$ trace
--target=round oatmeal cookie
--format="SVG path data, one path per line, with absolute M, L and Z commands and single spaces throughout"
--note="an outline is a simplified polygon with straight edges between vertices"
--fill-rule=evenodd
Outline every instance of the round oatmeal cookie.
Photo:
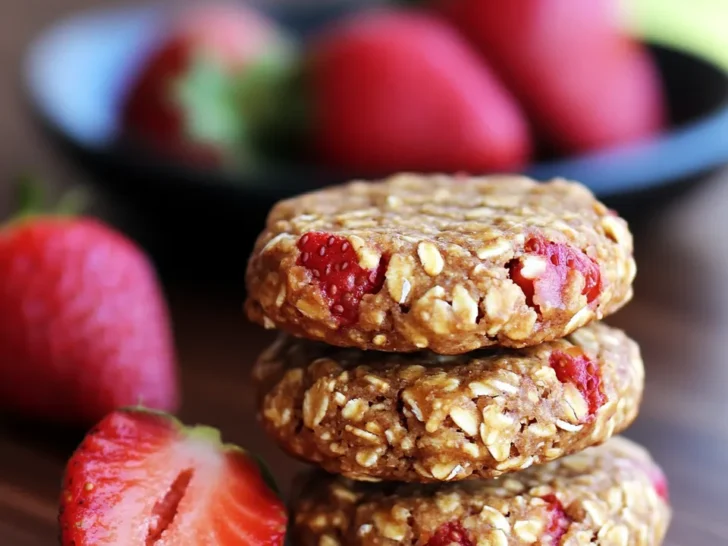
M 264 326 L 338 346 L 404 352 L 427 348 L 439 354 L 460 354 L 488 346 L 524 347 L 563 337 L 579 327 L 616 311 L 630 299 L 635 271 L 632 236 L 625 221 L 597 201 L 589 190 L 577 183 L 558 179 L 543 184 L 520 176 L 462 177 L 399 175 L 380 182 L 355 182 L 279 202 L 269 214 L 266 230 L 259 236 L 247 269 L 248 318 Z
M 477 477 L 489 478 L 553 460 L 603 442 L 629 425 L 637 415 L 643 391 L 644 373 L 638 346 L 620 331 L 596 322 L 563 339 L 524 349 L 484 349 L 467 355 L 443 356 L 428 352 L 400 354 L 337 348 L 284 335 L 259 358 L 253 374 L 260 383 L 261 401 L 260 417 L 269 435 L 294 457 L 322 466 L 327 471 L 359 480 L 391 480 L 407 482 L 445 482 Z
M 452 484 L 430 485 L 386 483 L 368 484 L 316 473 L 301 481 L 293 505 L 292 537 L 294 546 L 387 545 L 412 546 L 523 546 L 537 544 L 543 546 L 660 546 L 671 519 L 666 480 L 661 470 L 642 447 L 624 438 L 614 438 L 604 445 L 500 480 L 476 480 Z

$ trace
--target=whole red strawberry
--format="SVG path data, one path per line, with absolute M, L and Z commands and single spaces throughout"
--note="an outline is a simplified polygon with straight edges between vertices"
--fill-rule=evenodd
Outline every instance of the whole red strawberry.
M 434 2 L 492 64 L 499 75 L 518 99 L 545 141 L 560 151 L 579 152 L 611 146 L 648 137 L 659 131 L 662 125 L 664 101 L 657 71 L 645 48 L 618 30 L 615 14 L 617 3 L 613 0 L 589 0 L 585 2 L 564 0 L 434 0 Z
M 364 172 L 384 173 L 404 170 L 477 172 L 518 169 L 527 160 L 530 149 L 528 128 L 518 106 L 487 65 L 448 24 L 430 15 L 410 10 L 376 10 L 339 22 L 316 40 L 309 51 L 308 77 L 312 98 L 311 117 L 314 145 L 320 159 L 328 165 Z
M 293 61 L 293 47 L 291 41 L 275 23 L 252 8 L 233 4 L 199 5 L 183 8 L 172 16 L 168 27 L 132 82 L 122 105 L 121 117 L 126 134 L 175 159 L 210 166 L 233 166 L 253 161 L 256 153 L 256 137 L 274 120 L 278 88 L 286 78 Z
M 144 545 L 149 546 L 282 546 L 287 519 L 285 507 L 272 490 L 259 463 L 243 450 L 235 446 L 222 444 L 218 430 L 205 427 L 187 428 L 170 416 L 141 409 L 127 409 L 112 413 L 91 431 L 68 462 L 60 502 L 59 522 L 62 546 Z
M 38 215 L 20 218 L 0 228 L 0 409 L 29 417 L 71 424 L 89 425 L 117 407 L 141 403 L 154 408 L 173 410 L 178 404 L 178 385 L 172 338 L 166 306 L 153 267 L 140 249 L 125 237 L 97 220 L 79 217 Z

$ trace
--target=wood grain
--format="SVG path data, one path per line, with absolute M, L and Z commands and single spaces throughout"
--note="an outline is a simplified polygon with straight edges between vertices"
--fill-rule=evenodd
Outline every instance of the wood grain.
M 728 521 L 725 517 L 728 492 L 728 417 L 726 337 L 728 330 L 728 237 L 724 235 L 728 229 L 728 171 L 694 189 L 670 205 L 644 211 L 637 236 L 638 276 L 635 301 L 609 322 L 625 329 L 641 344 L 647 367 L 647 390 L 640 417 L 627 435 L 648 446 L 669 475 L 675 517 L 666 543 L 672 546 L 715 546 L 728 543 Z M 202 287 L 171 286 L 169 292 L 183 376 L 185 401 L 181 416 L 185 421 L 206 423 L 221 428 L 226 438 L 258 452 L 268 460 L 284 489 L 301 466 L 290 461 L 263 436 L 254 420 L 254 398 L 249 379 L 250 365 L 272 335 L 245 323 L 241 312 L 240 289 L 214 294 Z M 63 464 L 81 436 L 77 432 L 0 417 L 0 543 L 4 546 L 45 546 L 57 543 L 56 502 Z M 94 4 L 89 0 L 27 0 L 13 3 L 0 19 L 0 181 L 0 214 L 7 212 L 8 178 L 30 166 L 62 183 L 79 179 L 79 173 L 73 171 L 30 122 L 22 104 L 18 76 L 22 49 L 41 27 L 63 13 Z

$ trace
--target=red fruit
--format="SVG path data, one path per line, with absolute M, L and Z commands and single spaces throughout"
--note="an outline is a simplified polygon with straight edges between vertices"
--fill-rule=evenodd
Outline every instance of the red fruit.
M 646 469 L 651 479 L 656 492 L 665 502 L 669 502 L 669 486 L 667 478 L 660 468 L 654 465 L 651 465 Z
M 573 271 L 578 272 L 584 279 L 584 286 L 581 293 L 586 296 L 588 304 L 594 303 L 601 293 L 602 284 L 599 266 L 590 258 L 580 250 L 565 244 L 548 241 L 539 235 L 532 237 L 526 241 L 524 248 L 526 256 L 512 261 L 509 265 L 510 277 L 522 290 L 526 296 L 527 303 L 538 310 L 545 305 L 552 308 L 563 308 L 563 292 L 569 280 L 569 274 Z M 532 273 L 524 271 L 524 263 L 529 255 L 546 258 L 546 265 L 545 270 Z
M 118 411 L 107 416 L 86 438 L 68 462 L 61 496 L 59 520 L 62 546 L 144 545 L 149 546 L 279 546 L 283 544 L 287 516 L 284 506 L 267 484 L 256 461 L 241 448 L 221 444 L 219 431 L 206 427 L 187 428 L 170 416 L 137 409 Z
M 131 135 L 178 159 L 211 165 L 239 160 L 252 146 L 251 138 L 266 117 L 272 115 L 266 97 L 273 93 L 268 92 L 291 62 L 291 50 L 287 40 L 273 22 L 251 8 L 229 5 L 201 5 L 182 10 L 145 62 L 130 88 L 122 106 L 122 119 L 126 131 Z
M 606 402 L 606 397 L 604 393 L 598 368 L 591 359 L 578 348 L 571 348 L 567 352 L 559 351 L 553 352 L 550 357 L 550 364 L 556 373 L 558 380 L 562 383 L 572 383 L 582 395 L 588 404 L 589 416 L 593 417 L 596 413 Z
M 120 234 L 92 219 L 39 216 L 16 221 L 0 231 L 0 408 L 31 417 L 84 425 L 95 422 L 117 407 L 141 403 L 154 408 L 173 410 L 178 402 L 177 381 L 172 338 L 166 306 L 152 266 L 140 249 Z
M 426 544 L 426 546 L 450 546 L 454 544 L 460 546 L 473 546 L 473 542 L 471 541 L 461 523 L 457 521 L 452 521 L 440 526 Z
M 316 42 L 310 53 L 310 82 L 313 98 L 313 125 L 315 146 L 321 159 L 329 165 L 365 172 L 421 171 L 474 172 L 517 169 L 527 161 L 530 146 L 527 126 L 517 105 L 489 68 L 453 29 L 444 22 L 423 13 L 391 10 L 366 13 L 338 24 Z
M 570 525 L 571 521 L 566 513 L 562 504 L 555 495 L 552 494 L 541 497 L 547 502 L 550 519 L 544 538 L 550 537 L 551 541 L 549 544 L 553 546 L 558 546 L 563 536 L 567 531 Z
M 580 152 L 619 144 L 653 135 L 663 124 L 664 101 L 659 76 L 651 58 L 642 46 L 620 32 L 615 21 L 615 2 L 611 0 L 591 0 L 585 3 L 568 0 L 436 0 L 442 9 L 489 61 L 517 97 L 545 140 L 563 151 Z
M 342 324 L 347 325 L 356 321 L 360 302 L 363 295 L 376 293 L 382 288 L 388 260 L 384 256 L 376 268 L 367 270 L 359 266 L 359 258 L 347 239 L 339 236 L 318 232 L 304 234 L 299 240 L 297 246 L 301 252 L 297 263 L 309 270 L 318 283 L 333 315 L 337 316 Z

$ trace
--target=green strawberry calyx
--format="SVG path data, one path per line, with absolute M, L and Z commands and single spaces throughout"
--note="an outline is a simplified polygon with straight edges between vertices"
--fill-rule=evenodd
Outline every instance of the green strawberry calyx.
M 232 71 L 220 61 L 202 52 L 194 55 L 184 75 L 173 82 L 171 90 L 172 98 L 183 114 L 185 136 L 192 142 L 202 143 L 222 153 L 224 163 L 233 168 L 256 166 L 260 160 L 259 142 L 263 133 L 276 123 L 284 99 L 283 91 L 295 64 L 295 48 L 286 41 L 281 41 L 250 62 Z
M 52 206 L 48 203 L 45 184 L 39 179 L 31 175 L 26 174 L 19 177 L 15 183 L 15 192 L 16 212 L 2 227 L 35 218 L 51 216 L 62 217 L 72 217 L 81 214 L 87 207 L 89 201 L 88 194 L 81 188 L 77 187 L 69 188 Z
M 231 78 L 221 64 L 201 55 L 196 55 L 185 75 L 173 82 L 172 93 L 174 101 L 179 104 L 183 114 L 185 137 L 194 142 L 203 143 L 213 148 L 222 150 L 227 159 L 245 151 L 243 147 L 246 132 L 244 124 L 237 112 L 234 89 Z

